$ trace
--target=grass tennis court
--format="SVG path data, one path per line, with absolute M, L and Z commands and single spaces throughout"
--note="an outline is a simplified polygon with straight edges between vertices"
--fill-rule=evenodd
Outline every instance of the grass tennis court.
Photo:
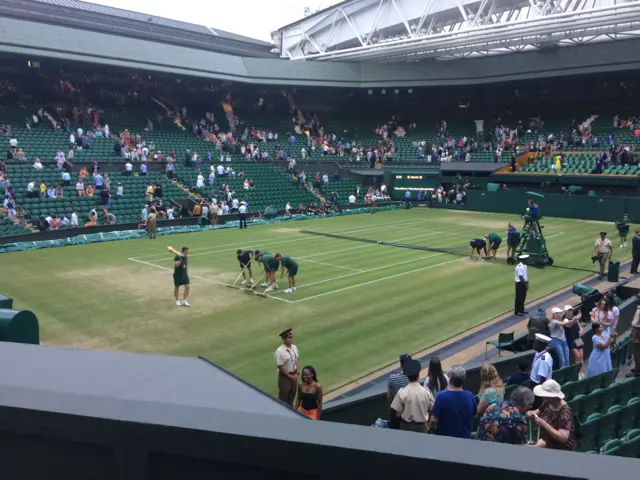
M 139 239 L 1 255 L 1 291 L 13 297 L 17 308 L 35 311 L 40 321 L 42 343 L 81 348 L 107 349 L 206 357 L 270 393 L 276 392 L 276 376 L 272 356 L 280 341 L 277 333 L 292 325 L 303 364 L 314 365 L 327 392 L 395 362 L 400 353 L 415 353 L 514 308 L 513 267 L 505 263 L 507 221 L 522 223 L 517 216 L 445 210 L 413 209 L 303 221 L 284 222 L 274 225 L 167 236 L 155 240 Z M 529 302 L 587 277 L 594 266 L 590 260 L 595 239 L 604 227 L 615 246 L 614 258 L 629 258 L 631 248 L 619 249 L 613 224 L 545 217 L 542 223 L 555 264 L 571 268 L 530 269 Z M 240 272 L 235 252 L 239 248 L 258 248 L 293 257 L 300 266 L 297 291 L 291 294 L 274 292 L 269 299 L 251 296 L 223 285 L 234 281 Z M 499 260 L 481 263 L 460 255 L 402 248 L 303 234 L 302 229 L 444 249 L 468 246 L 469 239 L 494 231 L 504 237 Z M 189 270 L 192 283 L 191 308 L 175 306 L 173 295 L 173 257 L 165 251 L 167 246 L 189 246 Z M 286 289 L 286 274 L 279 286 Z

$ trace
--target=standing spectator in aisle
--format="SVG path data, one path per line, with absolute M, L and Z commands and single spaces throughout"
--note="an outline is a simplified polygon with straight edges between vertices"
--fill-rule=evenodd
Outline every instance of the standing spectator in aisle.
M 99 172 L 94 176 L 94 180 L 95 184 L 97 190 L 102 190 L 104 187 L 104 180 L 101 174 Z
M 70 186 L 70 176 L 69 172 L 65 171 L 61 173 L 62 181 L 62 185 L 65 186 Z
M 610 240 L 606 238 L 607 232 L 600 232 L 600 237 L 596 241 L 594 247 L 594 258 L 596 258 L 600 266 L 599 277 L 603 278 L 605 273 L 605 269 L 609 261 L 612 257 L 613 249 L 612 244 Z
M 71 217 L 71 227 L 78 227 L 78 221 L 77 210 L 73 210 Z
M 535 446 L 541 448 L 548 448 L 552 449 L 572 451 L 576 449 L 578 444 L 576 436 L 576 427 L 574 423 L 574 415 L 570 407 L 564 400 L 564 395 L 559 384 L 553 380 L 548 380 L 534 388 L 534 395 L 543 399 L 543 403 L 538 410 L 530 411 L 527 414 L 528 417 L 533 418 L 540 428 L 540 437 Z
M 293 406 L 299 369 L 299 352 L 297 348 L 293 343 L 294 334 L 291 327 L 279 334 L 283 343 L 276 351 L 274 355 L 274 359 L 278 369 L 278 398 L 283 402 L 291 406 Z
M 640 230 L 637 230 L 632 240 L 632 259 L 630 271 L 631 274 L 638 274 L 638 267 L 640 263 Z
M 109 191 L 111 191 L 111 181 L 109 175 L 106 173 L 105 172 L 104 179 L 104 188 Z
M 172 180 L 174 175 L 174 165 L 172 161 L 169 161 L 166 166 L 166 177 L 170 180 Z
M 146 176 L 147 174 L 147 166 L 144 162 L 140 164 L 139 171 L 139 175 L 142 176 Z
M 640 377 L 640 304 L 639 304 L 634 315 L 631 325 L 631 330 L 632 352 L 634 364 L 634 368 L 627 374 L 627 377 Z M 640 302 L 640 296 L 636 296 L 636 300 Z
M 528 425 L 524 416 L 534 403 L 535 397 L 532 391 L 528 387 L 521 386 L 516 388 L 511 395 L 510 400 L 495 403 L 487 408 L 485 412 L 479 420 L 479 428 L 476 434 L 475 438 L 479 440 L 518 445 L 522 445 L 526 444 Z
M 427 376 L 424 381 L 424 387 L 430 390 L 434 397 L 435 398 L 437 394 L 447 389 L 449 382 L 448 378 L 443 371 L 440 359 L 437 357 L 431 357 L 430 359 Z
M 617 335 L 615 331 L 608 332 L 604 325 L 596 322 L 592 324 L 593 338 L 592 336 L 593 349 L 589 358 L 588 365 L 588 376 L 592 376 L 612 370 L 611 354 L 610 348 L 615 342 Z
M 571 364 L 583 363 L 583 343 L 580 337 L 583 331 L 580 322 L 582 315 L 580 311 L 574 315 L 574 311 L 572 305 L 566 305 L 564 308 L 563 322 L 566 321 L 570 322 L 575 319 L 574 323 L 567 324 L 563 323 L 563 327 L 565 328 L 565 335 L 569 349 L 571 358 Z
M 524 315 L 528 313 L 525 309 L 526 297 L 527 291 L 529 287 L 528 272 L 527 267 L 523 261 L 529 258 L 529 254 L 523 254 L 518 257 L 519 262 L 516 266 L 515 271 L 515 315 Z
M 419 433 L 426 433 L 430 413 L 434 405 L 434 399 L 432 393 L 418 382 L 421 368 L 420 362 L 416 360 L 409 360 L 403 364 L 403 372 L 407 377 L 409 382 L 408 385 L 399 390 L 392 403 L 391 407 L 400 419 L 400 430 L 411 431 Z
M 448 389 L 437 396 L 430 420 L 431 431 L 438 435 L 469 439 L 471 436 L 471 423 L 476 411 L 476 407 L 474 397 L 472 393 L 462 389 L 466 376 L 466 372 L 462 366 L 454 366 L 450 373 L 450 381 Z
M 552 310 L 552 318 L 549 325 L 550 329 L 551 343 L 551 347 L 554 351 L 559 362 L 559 369 L 570 365 L 570 354 L 568 342 L 566 341 L 565 328 L 571 327 L 578 321 L 579 317 L 575 317 L 570 320 L 562 318 L 564 311 L 556 306 Z
M 408 385 L 409 381 L 407 376 L 402 371 L 404 364 L 412 360 L 411 356 L 407 354 L 404 354 L 399 357 L 400 363 L 401 371 L 392 373 L 388 379 L 387 388 L 387 399 L 389 407 L 389 416 L 390 428 L 397 429 L 399 428 L 399 418 L 395 410 L 393 410 L 391 406 L 395 397 L 400 389 Z
M 321 420 L 323 393 L 321 384 L 318 381 L 315 369 L 311 366 L 305 366 L 302 371 L 302 381 L 298 386 L 296 409 L 308 417 L 313 420 Z
M 117 184 L 116 191 L 116 199 L 120 200 L 121 199 L 122 199 L 124 194 L 124 190 L 122 185 L 120 182 Z
M 479 399 L 477 407 L 477 414 L 479 415 L 483 414 L 487 407 L 498 402 L 502 402 L 504 398 L 505 387 L 495 367 L 490 363 L 484 363 L 480 370 L 480 387 L 478 395 Z

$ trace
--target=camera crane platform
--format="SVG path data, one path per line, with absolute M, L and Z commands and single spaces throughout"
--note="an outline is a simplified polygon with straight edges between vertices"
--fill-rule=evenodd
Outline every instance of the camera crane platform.
M 553 259 L 549 254 L 543 232 L 544 227 L 540 223 L 541 214 L 535 215 L 528 211 L 524 218 L 524 224 L 521 230 L 516 235 L 517 245 L 514 250 L 513 257 L 509 257 L 506 261 L 510 264 L 515 264 L 518 257 L 523 254 L 529 255 L 529 258 L 524 261 L 528 265 L 533 265 L 541 269 L 547 266 L 553 265 Z M 535 197 L 545 198 L 543 195 L 533 192 L 526 192 Z

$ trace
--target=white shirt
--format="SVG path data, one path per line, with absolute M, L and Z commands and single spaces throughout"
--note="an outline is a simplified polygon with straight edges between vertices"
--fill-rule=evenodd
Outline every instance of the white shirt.
M 355 204 L 356 202 L 356 198 L 352 193 L 348 198 L 349 203 L 351 204 Z
M 123 196 L 123 187 L 124 186 L 121 185 L 117 186 L 117 190 L 116 194 L 122 196 Z
M 18 143 L 17 139 L 15 138 L 11 138 L 9 141 L 10 146 L 13 147 L 17 147 Z
M 221 165 L 220 164 L 217 168 L 218 175 L 220 176 L 224 175 L 224 167 Z
M 132 164 L 128 162 L 127 162 L 125 166 L 126 171 L 132 171 Z
M 234 209 L 238 209 L 239 207 L 239 203 L 238 199 L 235 199 L 235 197 L 232 201 L 232 208 Z
M 71 217 L 71 225 L 78 226 L 78 218 L 76 213 L 74 212 Z
M 174 218 L 173 216 L 174 212 L 173 208 L 169 208 L 168 210 L 167 208 L 167 215 L 168 219 L 172 219 Z
M 520 283 L 520 276 L 522 276 L 526 282 L 527 280 L 528 282 L 528 273 L 527 266 L 521 262 L 516 266 L 515 273 L 515 281 L 516 283 Z
M 239 213 L 243 214 L 246 213 L 247 209 L 247 207 L 243 204 L 244 205 L 240 205 L 239 209 L 238 207 Z
M 291 207 L 290 203 L 287 203 L 285 207 L 286 210 L 290 210 L 291 208 Z
M 109 126 L 106 124 L 105 123 L 104 130 L 104 134 L 107 138 L 109 135 Z
M 539 384 L 541 376 L 548 380 L 552 378 L 553 363 L 553 359 L 550 353 L 546 351 L 541 352 L 537 352 L 534 357 L 531 371 L 530 378 L 534 383 Z
M 34 188 L 35 185 L 33 184 L 36 182 L 30 182 L 27 186 L 27 192 L 32 192 Z
M 76 190 L 83 190 L 84 188 L 84 186 L 82 182 L 78 182 L 76 185 Z

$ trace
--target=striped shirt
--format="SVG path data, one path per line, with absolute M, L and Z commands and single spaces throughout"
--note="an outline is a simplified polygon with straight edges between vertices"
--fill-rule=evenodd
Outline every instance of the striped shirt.
M 391 400 L 393 401 L 399 390 L 403 388 L 409 384 L 409 381 L 407 376 L 401 373 L 392 373 L 389 378 L 388 383 L 388 388 L 391 389 Z

